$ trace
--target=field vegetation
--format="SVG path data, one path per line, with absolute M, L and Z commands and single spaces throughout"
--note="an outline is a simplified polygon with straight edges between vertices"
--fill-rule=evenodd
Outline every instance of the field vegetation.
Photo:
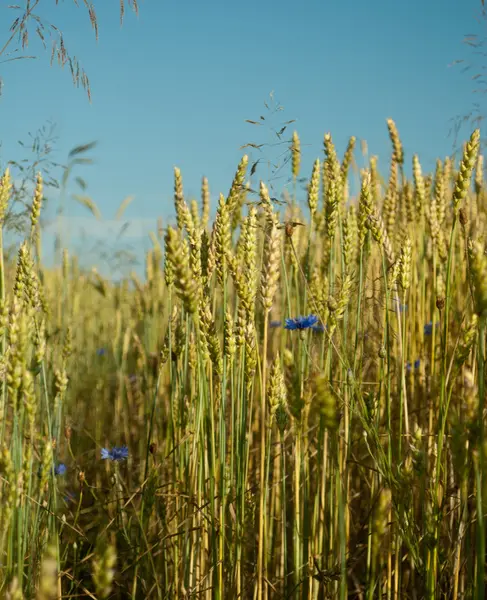
M 355 138 L 351 138 L 343 158 L 338 156 L 330 133 L 324 136 L 322 156 L 306 168 L 307 187 L 301 192 L 301 144 L 296 132 L 290 143 L 290 194 L 274 198 L 263 180 L 255 191 L 250 185 L 248 157 L 243 156 L 227 194 L 217 194 L 211 207 L 209 182 L 203 178 L 200 201 L 185 198 L 182 171 L 174 169 L 175 224 L 154 232 L 143 281 L 134 275 L 117 283 L 80 268 L 77 258 L 64 250 L 62 268 L 47 270 L 41 261 L 43 180 L 39 173 L 30 211 L 30 230 L 13 263 L 0 257 L 0 596 L 5 598 L 262 599 L 484 598 L 487 495 L 487 441 L 485 437 L 487 278 L 485 244 L 487 197 L 477 129 L 470 137 L 459 160 L 438 160 L 433 173 L 423 173 L 418 156 L 405 157 L 396 125 L 388 119 L 392 151 L 382 179 L 377 158 L 364 154 L 365 169 L 355 168 Z M 0 218 L 8 211 L 13 180 L 7 169 L 0 180 Z M 352 177 L 359 179 L 357 196 L 350 194 Z M 406 159 L 412 166 L 412 179 L 405 174 Z

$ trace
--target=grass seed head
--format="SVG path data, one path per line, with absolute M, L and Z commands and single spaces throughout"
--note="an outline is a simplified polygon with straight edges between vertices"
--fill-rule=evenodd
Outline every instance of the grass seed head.
M 355 136 L 350 136 L 345 153 L 342 162 L 341 167 L 341 171 L 342 181 L 344 185 L 347 180 L 348 176 L 348 172 L 353 160 L 353 154 L 356 142 Z
M 407 235 L 401 250 L 400 269 L 400 273 L 401 285 L 404 290 L 409 289 L 411 282 L 411 273 L 412 251 L 412 245 L 410 237 Z
M 454 213 L 458 212 L 460 202 L 464 199 L 467 194 L 472 174 L 477 157 L 480 141 L 480 130 L 476 129 L 472 134 L 469 141 L 465 145 L 463 154 L 456 180 L 453 195 L 453 201 Z
M 477 195 L 481 194 L 483 183 L 484 158 L 483 155 L 479 153 L 477 158 L 475 170 L 475 191 Z
M 111 544 L 107 544 L 104 548 L 99 547 L 96 552 L 92 563 L 93 573 L 93 580 L 97 596 L 102 599 L 107 598 L 111 593 L 117 559 L 115 548 Z
M 185 308 L 188 313 L 194 314 L 197 309 L 198 292 L 196 284 L 193 279 L 189 263 L 188 253 L 179 232 L 171 227 L 169 227 L 165 236 L 166 252 L 166 260 L 170 262 L 175 278 L 175 283 L 176 289 L 183 302 Z
M 202 217 L 201 224 L 202 228 L 206 230 L 208 226 L 210 211 L 210 195 L 208 179 L 204 176 L 202 179 L 201 195 L 202 199 Z
M 311 178 L 308 187 L 308 204 L 310 211 L 312 219 L 313 219 L 316 213 L 318 205 L 318 196 L 320 181 L 320 162 L 317 158 L 314 163 Z
M 0 224 L 3 224 L 3 222 L 8 205 L 11 195 L 13 185 L 12 184 L 9 167 L 7 168 L 4 173 L 0 180 Z
M 474 290 L 474 294 L 475 306 L 477 315 L 482 316 L 487 315 L 487 257 L 484 250 L 484 245 L 477 241 L 470 240 L 468 247 L 471 273 Z
M 359 240 L 359 247 L 362 248 L 367 232 L 367 220 L 374 213 L 371 191 L 371 176 L 369 171 L 364 170 L 361 175 L 361 190 L 359 202 L 358 228 Z
M 31 219 L 31 238 L 33 238 L 37 224 L 39 220 L 41 209 L 43 197 L 43 181 L 41 173 L 38 173 L 36 177 L 36 183 L 30 217 Z
M 55 600 L 58 596 L 57 581 L 58 583 L 58 570 L 57 553 L 55 544 L 51 542 L 48 546 L 43 556 L 41 563 L 41 570 L 38 591 L 36 596 L 37 600 Z
M 335 431 L 339 428 L 340 418 L 338 408 L 337 398 L 330 386 L 328 379 L 325 374 L 321 374 L 316 377 L 315 382 L 316 401 L 325 427 L 331 431 Z
M 477 338 L 478 328 L 478 318 L 477 314 L 473 314 L 469 322 L 465 328 L 461 339 L 455 351 L 455 362 L 458 368 L 462 366 L 467 360 Z
M 241 195 L 247 168 L 248 164 L 248 156 L 244 155 L 241 160 L 239 164 L 230 189 L 226 202 L 228 210 L 228 215 L 232 216 Z
M 415 154 L 413 157 L 413 174 L 415 189 L 415 204 L 416 216 L 419 218 L 423 212 L 425 204 L 426 198 L 425 184 L 423 176 L 421 167 L 418 156 Z
M 277 223 L 277 219 L 274 215 L 267 228 L 264 255 L 263 271 L 261 288 L 262 302 L 266 314 L 270 311 L 277 290 L 280 272 L 281 238 L 281 234 Z
M 225 201 L 223 194 L 220 194 L 219 202 L 214 226 L 215 244 L 215 249 L 216 269 L 218 280 L 223 289 L 225 285 L 228 272 L 228 259 L 230 255 L 231 249 L 230 213 L 228 205 Z
M 270 412 L 270 418 L 272 421 L 275 417 L 278 407 L 282 404 L 286 407 L 287 401 L 287 395 L 284 377 L 282 372 L 280 356 L 278 352 L 273 362 L 268 383 L 268 397 Z
M 404 158 L 403 149 L 398 130 L 394 121 L 391 118 L 387 119 L 387 124 L 392 145 L 396 161 L 401 166 L 404 162 Z
M 300 140 L 297 132 L 294 131 L 292 139 L 291 151 L 292 159 L 292 175 L 295 181 L 299 176 L 301 161 L 301 153 Z

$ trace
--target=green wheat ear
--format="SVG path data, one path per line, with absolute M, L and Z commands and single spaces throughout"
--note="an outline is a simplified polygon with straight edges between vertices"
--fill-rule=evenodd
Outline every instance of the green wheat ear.
M 299 177 L 301 162 L 301 149 L 300 140 L 297 132 L 294 131 L 292 139 L 291 151 L 292 159 L 292 164 L 291 162 L 292 170 L 292 175 L 295 181 Z
M 317 210 L 318 204 L 318 197 L 320 181 L 320 162 L 317 158 L 314 163 L 311 177 L 310 182 L 308 186 L 308 204 L 310 211 L 312 220 L 314 218 Z
M 11 180 L 10 171 L 8 167 L 0 179 L 0 223 L 4 224 L 3 223 L 4 218 L 7 207 L 11 196 L 13 185 Z
M 400 138 L 397 127 L 394 121 L 391 118 L 387 119 L 387 123 L 389 134 L 393 147 L 394 155 L 395 159 L 400 166 L 404 163 L 404 157 L 402 144 Z
M 117 557 L 115 548 L 111 544 L 106 544 L 105 547 L 99 544 L 92 563 L 92 574 L 96 592 L 99 598 L 105 599 L 109 596 L 112 590 L 112 585 L 114 577 Z
M 477 241 L 470 240 L 468 248 L 472 281 L 473 283 L 474 293 L 475 309 L 478 316 L 487 316 L 487 257 L 484 249 L 484 245 Z
M 316 398 L 316 402 L 325 427 L 331 431 L 335 431 L 338 429 L 340 421 L 337 398 L 335 394 L 332 390 L 328 379 L 326 375 L 322 374 L 317 376 L 315 380 Z
M 458 212 L 460 202 L 466 197 L 470 183 L 472 174 L 475 164 L 480 143 L 480 130 L 476 129 L 472 134 L 469 141 L 465 146 L 458 174 L 456 179 L 453 197 L 453 204 L 455 213 Z
M 171 263 L 171 268 L 174 273 L 174 284 L 187 312 L 194 314 L 197 309 L 198 290 L 197 285 L 193 278 L 189 264 L 188 249 L 177 230 L 169 227 L 165 236 L 167 260 Z

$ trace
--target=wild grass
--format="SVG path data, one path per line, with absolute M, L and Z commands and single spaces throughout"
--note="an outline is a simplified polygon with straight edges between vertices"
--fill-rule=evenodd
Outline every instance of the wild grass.
M 228 195 L 220 195 L 211 224 L 209 182 L 203 179 L 201 204 L 186 201 L 181 171 L 175 169 L 174 195 L 177 224 L 153 236 L 153 249 L 147 253 L 145 281 L 134 276 L 117 284 L 79 269 L 78 262 L 65 251 L 62 269 L 49 272 L 39 261 L 43 180 L 39 174 L 32 204 L 31 233 L 19 249 L 17 265 L 0 262 L 0 595 L 6 598 L 147 598 L 262 599 L 484 598 L 487 491 L 487 441 L 485 437 L 485 345 L 487 312 L 486 195 L 477 130 L 466 144 L 460 162 L 438 160 L 434 174 L 423 174 L 418 156 L 412 157 L 412 181 L 404 173 L 405 158 L 396 125 L 388 121 L 392 147 L 388 180 L 381 180 L 375 156 L 360 173 L 359 197 L 348 197 L 355 137 L 340 161 L 330 134 L 324 136 L 324 154 L 314 162 L 304 198 L 298 192 L 301 163 L 299 136 L 293 135 L 290 161 L 293 195 L 286 207 L 272 199 L 263 181 L 256 198 L 247 182 L 247 156 L 240 162 Z M 12 186 L 8 170 L 0 181 L 0 218 L 6 212 Z

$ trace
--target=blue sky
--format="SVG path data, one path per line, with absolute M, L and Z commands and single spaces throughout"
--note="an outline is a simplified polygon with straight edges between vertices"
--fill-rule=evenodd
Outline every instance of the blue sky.
M 273 123 L 294 119 L 303 145 L 302 175 L 309 176 L 314 158 L 322 156 L 323 133 L 330 131 L 341 155 L 350 134 L 367 141 L 370 154 L 378 154 L 381 167 L 386 173 L 389 148 L 386 119 L 392 117 L 398 126 L 409 162 L 416 151 L 425 169 L 432 168 L 436 157 L 451 153 L 453 139 L 448 137 L 451 117 L 467 112 L 475 100 L 472 83 L 459 67 L 448 67 L 455 59 L 472 56 L 462 40 L 466 33 L 483 31 L 477 20 L 481 0 L 456 0 L 362 1 L 288 0 L 249 0 L 243 3 L 219 0 L 193 1 L 141 0 L 139 17 L 128 11 L 121 29 L 117 2 L 95 1 L 99 27 L 99 42 L 95 41 L 86 10 L 67 0 L 58 4 L 40 0 L 38 15 L 62 29 L 69 53 L 78 57 L 90 78 L 93 97 L 91 105 L 82 89 L 73 87 L 69 70 L 49 65 L 49 55 L 34 43 L 28 52 L 39 55 L 37 60 L 16 61 L 0 65 L 4 86 L 0 100 L 2 161 L 20 157 L 17 139 L 24 139 L 49 119 L 56 123 L 59 138 L 53 158 L 62 163 L 73 146 L 97 139 L 98 145 L 92 154 L 97 163 L 76 172 L 87 180 L 89 193 L 106 219 L 111 219 L 125 196 L 133 194 L 136 198 L 126 211 L 126 218 L 140 221 L 130 240 L 137 248 L 151 245 L 146 232 L 156 229 L 155 219 L 161 215 L 166 223 L 173 219 L 172 189 L 174 165 L 181 167 L 186 195 L 199 198 L 201 175 L 208 176 L 213 197 L 227 192 L 245 143 L 272 141 L 270 129 L 248 125 L 245 120 L 267 115 L 263 103 L 272 91 L 284 109 Z M 72 218 L 89 216 L 86 209 L 69 200 L 66 213 Z M 0 1 L 0 23 L 11 22 L 15 15 Z M 92 227 L 83 218 L 88 234 L 105 230 L 102 223 Z M 277 150 L 267 149 L 262 156 L 275 158 Z M 0 32 L 2 45 L 8 34 L 7 26 Z M 262 168 L 256 173 L 265 179 L 268 172 Z M 261 156 L 252 150 L 251 159 Z

